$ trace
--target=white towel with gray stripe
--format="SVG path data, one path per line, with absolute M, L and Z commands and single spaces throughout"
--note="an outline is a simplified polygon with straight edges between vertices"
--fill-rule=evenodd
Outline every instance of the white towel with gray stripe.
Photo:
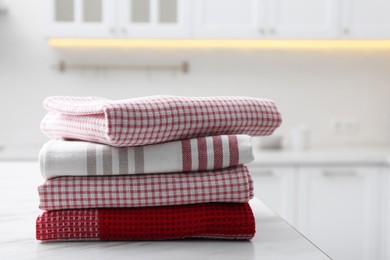
M 253 161 L 251 137 L 247 135 L 218 135 L 170 142 L 143 146 L 127 147 L 114 147 L 102 144 L 78 141 L 68 141 L 52 140 L 44 144 L 40 152 L 40 165 L 42 176 L 46 179 L 62 176 L 83 176 L 106 175 L 119 175 L 176 172 L 186 172 L 219 169 L 246 163 Z

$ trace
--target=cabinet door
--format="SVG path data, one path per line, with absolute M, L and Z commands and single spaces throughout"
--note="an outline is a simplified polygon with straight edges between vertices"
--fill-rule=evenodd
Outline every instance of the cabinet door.
M 122 37 L 143 38 L 175 38 L 190 37 L 190 8 L 191 0 L 120 0 L 119 10 L 118 10 L 120 22 L 119 30 Z
M 265 0 L 193 0 L 194 7 L 193 18 L 194 19 L 193 30 L 194 36 L 198 38 L 256 38 L 263 37 L 265 33 L 265 23 L 266 19 L 265 15 L 266 7 Z
M 344 0 L 343 9 L 343 22 L 342 20 L 343 27 L 342 32 L 346 38 L 390 38 L 390 1 L 386 0 Z
M 264 167 L 248 166 L 254 183 L 254 192 L 255 196 L 273 210 L 280 216 L 294 226 L 296 225 L 296 212 L 293 211 L 296 209 L 295 203 L 297 198 L 296 181 L 296 171 L 294 167 Z
M 44 0 L 44 13 L 46 28 L 46 35 L 49 37 L 110 37 L 115 36 L 115 5 L 116 1 L 108 0 Z
M 267 34 L 272 38 L 303 38 L 307 39 L 320 38 L 335 38 L 339 33 L 339 11 L 340 7 L 339 0 L 274 0 L 270 2 L 269 28 L 267 28 Z
M 378 259 L 378 228 L 379 218 L 378 214 L 379 194 L 379 185 L 378 178 L 380 173 L 380 169 L 375 167 L 338 167 L 326 168 L 302 167 L 299 171 L 300 176 L 298 228 L 301 232 L 317 245 L 333 259 L 337 260 L 352 259 L 357 260 L 362 259 Z
M 380 252 L 382 253 L 382 258 L 380 259 L 386 259 L 386 260 L 390 259 L 390 249 L 389 245 L 390 241 L 390 167 L 384 167 L 381 182 L 382 180 L 382 188 L 383 208 L 384 212 L 385 213 L 381 214 L 382 219 L 381 224 L 385 228 L 381 228 L 381 248 Z

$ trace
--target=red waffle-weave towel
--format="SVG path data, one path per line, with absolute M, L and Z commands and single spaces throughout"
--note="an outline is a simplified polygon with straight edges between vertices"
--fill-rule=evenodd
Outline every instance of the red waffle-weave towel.
M 114 146 L 132 146 L 152 144 L 176 140 L 207 136 L 227 134 L 245 134 L 253 136 L 270 135 L 281 123 L 281 116 L 272 100 L 248 97 L 188 97 L 166 96 L 155 96 L 115 101 L 94 97 L 77 97 L 53 96 L 45 99 L 44 106 L 49 112 L 42 121 L 41 126 L 42 131 L 52 139 L 77 139 L 108 144 Z
M 92 209 L 49 211 L 45 212 L 37 218 L 36 225 L 36 238 L 39 240 L 154 240 L 196 238 L 235 239 L 252 239 L 255 233 L 255 222 L 253 214 L 248 203 L 208 203 L 190 205 L 155 207 L 115 209 Z
M 253 184 L 247 168 L 242 165 L 233 167 L 210 171 L 181 173 L 159 174 L 132 175 L 120 176 L 77 176 L 59 177 L 48 180 L 38 187 L 40 203 L 40 208 L 44 210 L 76 209 L 77 208 L 106 208 L 143 207 L 194 204 L 198 203 L 219 202 L 235 202 L 244 203 L 249 201 L 253 196 Z

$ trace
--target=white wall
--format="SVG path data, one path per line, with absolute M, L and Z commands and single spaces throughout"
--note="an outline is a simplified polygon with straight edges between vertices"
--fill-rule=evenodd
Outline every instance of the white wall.
M 269 50 L 195 50 L 191 51 L 159 50 L 131 50 L 127 49 L 110 50 L 54 50 L 48 46 L 43 37 L 38 0 L 25 1 L 19 0 L 8 1 L 9 13 L 6 17 L 0 17 L 0 103 L 1 113 L 0 144 L 10 145 L 27 143 L 38 146 L 47 139 L 39 130 L 39 123 L 45 112 L 41 104 L 44 97 L 51 95 L 94 95 L 117 99 L 148 95 L 164 94 L 197 96 L 216 95 L 243 95 L 263 97 L 269 97 L 277 101 L 285 121 L 278 133 L 286 134 L 292 126 L 304 123 L 308 124 L 312 130 L 311 143 L 314 147 L 334 145 L 390 145 L 390 52 L 378 51 L 291 51 Z M 191 63 L 190 73 L 186 75 L 168 72 L 112 71 L 76 71 L 62 74 L 52 69 L 49 65 L 64 57 L 68 61 L 127 63 L 175 63 L 186 59 Z M 330 127 L 330 120 L 335 117 L 355 117 L 360 123 L 360 131 L 354 135 L 335 135 Z

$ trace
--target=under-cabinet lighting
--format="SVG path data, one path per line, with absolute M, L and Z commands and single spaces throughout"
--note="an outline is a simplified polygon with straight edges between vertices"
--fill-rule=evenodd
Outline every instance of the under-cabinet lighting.
M 363 49 L 369 50 L 380 49 L 390 49 L 390 40 L 182 40 L 160 39 L 81 39 L 59 38 L 49 38 L 48 43 L 51 47 L 64 48 L 136 48 L 173 49 L 206 49 L 210 48 L 221 49 L 354 49 L 358 50 Z

